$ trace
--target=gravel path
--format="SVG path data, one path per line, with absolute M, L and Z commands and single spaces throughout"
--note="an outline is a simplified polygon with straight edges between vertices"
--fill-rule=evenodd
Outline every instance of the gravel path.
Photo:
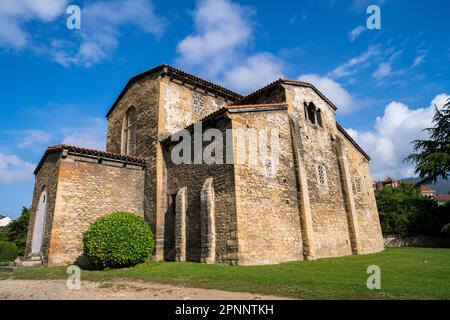
M 0 280 L 0 300 L 8 299 L 17 300 L 76 300 L 80 299 L 93 300 L 101 299 L 114 300 L 118 299 L 123 300 L 134 299 L 167 300 L 234 300 L 236 299 L 249 300 L 261 299 L 268 300 L 285 299 L 281 297 L 260 295 L 256 294 L 232 292 L 217 290 L 180 287 L 169 285 L 147 282 L 124 280 L 118 280 L 103 282 L 82 281 L 80 290 L 73 289 L 73 290 L 68 289 L 65 280 L 24 280 L 9 279 L 5 280 Z

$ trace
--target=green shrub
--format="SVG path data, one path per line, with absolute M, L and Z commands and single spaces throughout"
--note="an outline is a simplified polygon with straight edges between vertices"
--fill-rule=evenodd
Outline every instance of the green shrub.
M 439 205 L 434 199 L 422 195 L 418 186 L 410 183 L 401 182 L 399 188 L 385 187 L 383 190 L 376 192 L 376 200 L 379 213 L 382 231 L 384 236 L 397 236 L 404 237 L 424 235 L 427 236 L 450 236 L 449 227 L 443 227 L 450 223 L 450 205 Z
M 109 267 L 114 268 L 131 266 L 145 261 L 150 255 L 154 246 L 154 241 L 152 232 L 148 223 L 141 218 L 131 213 L 123 212 L 116 212 L 99 218 L 91 224 L 83 236 L 84 254 L 91 264 L 97 267 L 104 268 Z
M 0 240 L 8 241 L 14 243 L 17 247 L 19 255 L 24 255 L 27 239 L 27 235 L 29 220 L 31 209 L 24 207 L 23 206 L 21 215 L 16 219 L 6 226 L 0 229 Z
M 15 260 L 15 259 L 18 255 L 18 249 L 16 245 L 14 243 L 6 241 L 0 241 L 0 262 L 11 262 Z

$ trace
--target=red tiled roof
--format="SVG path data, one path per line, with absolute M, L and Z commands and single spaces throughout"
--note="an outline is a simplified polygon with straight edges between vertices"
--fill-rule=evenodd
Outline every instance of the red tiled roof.
M 71 154 L 75 154 L 92 156 L 100 158 L 109 159 L 115 160 L 128 163 L 144 165 L 146 164 L 146 160 L 144 158 L 128 156 L 99 150 L 83 148 L 64 144 L 59 144 L 61 145 L 50 146 L 47 148 L 43 156 L 35 169 L 34 173 L 35 175 L 42 165 L 46 157 L 50 153 L 60 152 L 66 150 Z
M 267 108 L 284 106 L 288 105 L 284 102 L 280 102 L 282 103 L 276 103 L 258 104 L 245 104 L 241 105 L 235 104 L 225 106 L 224 108 L 229 109 L 233 109 L 244 108 L 242 109 L 249 108 Z
M 134 82 L 148 75 L 155 73 L 159 73 L 162 75 L 167 75 L 172 78 L 178 79 L 184 82 L 190 82 L 197 87 L 214 92 L 214 93 L 226 98 L 233 103 L 228 106 L 224 107 L 214 112 L 202 119 L 213 117 L 223 112 L 228 109 L 237 108 L 248 108 L 273 107 L 277 105 L 285 105 L 286 102 L 271 104 L 246 105 L 245 101 L 266 90 L 280 84 L 284 84 L 293 85 L 311 88 L 335 110 L 338 108 L 321 92 L 313 85 L 310 83 L 301 81 L 285 79 L 281 78 L 253 92 L 246 96 L 243 96 L 228 89 L 178 69 L 166 64 L 163 64 L 132 77 L 128 82 L 106 115 L 108 117 L 118 102 L 125 93 L 128 87 Z M 342 132 L 357 149 L 369 160 L 371 159 L 364 150 L 357 144 L 355 140 L 350 137 L 343 127 L 342 127 L 336 122 L 338 130 Z M 163 141 L 171 136 L 167 136 L 158 140 Z
M 128 88 L 136 81 L 145 77 L 149 75 L 159 73 L 162 75 L 167 75 L 172 78 L 181 80 L 181 81 L 190 83 L 195 86 L 204 90 L 212 92 L 229 100 L 230 101 L 239 101 L 242 97 L 241 95 L 228 89 L 186 72 L 166 64 L 162 64 L 137 75 L 133 76 L 127 83 L 111 107 L 106 115 L 107 118 L 125 93 Z
M 435 198 L 436 201 L 441 202 L 450 202 L 450 194 L 444 195 L 446 194 L 438 194 Z
M 294 86 L 308 87 L 312 89 L 322 98 L 335 110 L 337 110 L 337 107 L 321 92 L 313 85 L 310 83 L 301 81 L 285 79 L 279 78 L 281 79 L 276 80 L 257 90 L 247 95 L 241 99 L 236 102 L 235 104 L 240 104 L 257 95 L 277 85 L 281 84 L 296 85 Z
M 421 185 L 420 188 L 421 191 L 428 192 L 434 192 L 436 191 L 424 185 Z

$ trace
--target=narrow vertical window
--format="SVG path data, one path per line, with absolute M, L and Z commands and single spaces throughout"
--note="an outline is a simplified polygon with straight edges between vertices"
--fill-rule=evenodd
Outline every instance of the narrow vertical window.
M 316 114 L 317 120 L 317 124 L 321 127 L 323 127 L 322 117 L 322 113 L 320 109 L 317 109 Z
M 134 107 L 130 107 L 127 111 L 123 122 L 122 137 L 122 145 L 121 152 L 123 155 L 127 155 L 134 156 L 136 148 L 136 110 Z
M 308 106 L 308 118 L 311 123 L 314 124 L 316 123 L 316 112 L 314 104 L 310 103 Z

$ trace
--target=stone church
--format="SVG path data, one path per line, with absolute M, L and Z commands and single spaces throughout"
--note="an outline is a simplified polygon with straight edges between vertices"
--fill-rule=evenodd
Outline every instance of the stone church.
M 50 266 L 68 265 L 82 260 L 82 234 L 95 219 L 115 211 L 128 211 L 143 217 L 149 222 L 156 238 L 153 260 L 189 261 L 246 265 L 271 264 L 292 261 L 378 252 L 384 249 L 382 236 L 369 167 L 369 157 L 335 120 L 336 106 L 310 83 L 280 79 L 244 97 L 230 90 L 167 65 L 161 65 L 131 78 L 106 114 L 108 123 L 106 151 L 66 145 L 48 147 L 35 170 L 35 184 L 25 260 L 38 262 Z M 226 156 L 235 159 L 239 151 L 236 142 L 244 130 L 277 130 L 280 151 L 275 172 L 267 164 L 239 162 L 175 164 L 170 153 L 174 146 L 173 136 L 183 130 L 194 136 L 195 123 L 202 123 L 203 128 L 231 134 L 232 149 Z

